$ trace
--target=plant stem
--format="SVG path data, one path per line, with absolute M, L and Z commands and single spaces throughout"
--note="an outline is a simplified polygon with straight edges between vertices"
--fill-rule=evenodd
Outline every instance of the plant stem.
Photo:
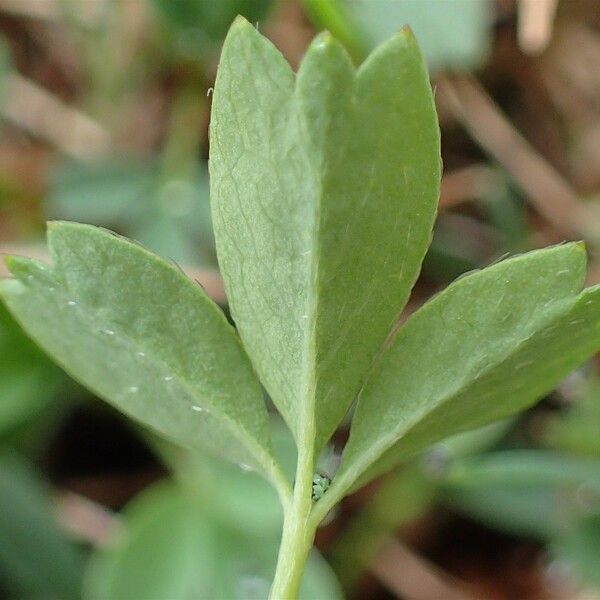
M 314 531 L 309 532 L 306 526 L 306 517 L 302 517 L 299 512 L 294 510 L 285 519 L 275 576 L 269 596 L 270 600 L 293 600 L 297 599 L 307 559 L 311 549 L 314 537 Z
M 269 596 L 270 600 L 295 600 L 298 595 L 308 557 L 313 544 L 316 530 L 316 526 L 311 526 L 309 522 L 312 504 L 313 453 L 312 448 L 300 449 L 297 470 L 297 474 L 292 501 L 287 507 L 284 514 L 284 524 L 275 575 Z

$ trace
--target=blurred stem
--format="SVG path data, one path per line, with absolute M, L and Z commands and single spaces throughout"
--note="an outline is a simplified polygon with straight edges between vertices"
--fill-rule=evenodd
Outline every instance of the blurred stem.
M 126 41 L 131 38 L 123 4 L 114 0 L 109 0 L 100 8 L 92 21 L 85 18 L 84 11 L 80 3 L 73 0 L 59 0 L 61 15 L 69 32 L 73 37 L 86 79 L 84 104 L 86 111 L 111 131 L 117 116 L 115 99 L 121 94 L 127 77 L 131 78 L 131 71 L 124 68 L 123 61 L 126 54 Z
M 331 552 L 331 564 L 339 580 L 346 592 L 350 592 L 355 586 L 364 571 L 374 559 L 378 551 L 389 535 L 400 526 L 421 516 L 428 510 L 434 497 L 434 484 L 423 473 L 422 466 L 415 464 L 402 469 L 389 477 L 380 487 L 360 514 L 353 519 L 350 524 L 336 541 Z
M 356 64 L 360 64 L 368 54 L 369 51 L 368 44 L 356 23 L 351 19 L 342 3 L 337 0 L 304 0 L 304 7 L 310 18 L 316 25 L 327 30 L 335 37 L 342 42 L 347 49 Z
M 206 98 L 206 84 L 203 77 L 197 73 L 192 73 L 190 79 L 178 90 L 174 99 L 168 132 L 163 152 L 161 177 L 164 181 L 174 178 L 193 179 L 196 175 L 196 171 L 199 159 L 202 136 L 202 129 L 205 123 L 208 108 Z

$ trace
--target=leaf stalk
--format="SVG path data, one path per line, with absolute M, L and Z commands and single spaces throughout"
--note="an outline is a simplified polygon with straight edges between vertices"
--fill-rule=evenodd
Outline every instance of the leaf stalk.
M 295 600 L 298 596 L 306 563 L 312 547 L 316 531 L 316 526 L 310 519 L 313 504 L 312 497 L 312 485 L 314 461 L 312 443 L 299 448 L 296 478 L 292 502 L 284 507 L 284 523 L 275 575 L 268 600 Z

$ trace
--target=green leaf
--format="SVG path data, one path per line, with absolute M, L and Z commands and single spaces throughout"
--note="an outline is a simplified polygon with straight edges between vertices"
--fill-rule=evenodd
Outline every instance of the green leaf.
M 54 171 L 50 187 L 50 191 L 45 203 L 45 211 L 48 218 L 55 219 L 64 219 L 105 226 L 128 225 L 135 222 L 143 216 L 156 181 L 157 166 L 152 162 L 135 161 L 122 156 L 119 160 L 114 159 L 89 164 L 72 161 L 64 162 Z
M 208 598 L 214 589 L 215 574 L 220 567 L 214 549 L 218 542 L 217 532 L 208 515 L 202 511 L 202 506 L 180 487 L 168 482 L 161 482 L 144 491 L 127 506 L 122 517 L 122 528 L 109 546 L 96 552 L 89 565 L 83 597 L 96 600 L 139 598 L 151 599 Z
M 17 279 L 1 282 L 0 291 L 9 309 L 26 330 L 69 374 L 128 415 L 183 445 L 204 449 L 235 462 L 245 464 L 269 476 L 276 467 L 270 449 L 267 414 L 261 389 L 235 333 L 221 312 L 194 282 L 188 279 L 176 268 L 138 246 L 101 229 L 77 224 L 55 223 L 49 225 L 48 242 L 54 266 L 50 268 L 33 260 L 10 258 L 9 266 Z
M 357 72 L 340 44 L 327 35 L 319 36 L 309 48 L 296 78 L 280 53 L 248 23 L 239 19 L 232 27 L 224 46 L 215 88 L 211 124 L 211 198 L 218 255 L 234 319 L 260 378 L 296 437 L 311 443 L 315 429 L 318 448 L 331 436 L 360 389 L 374 359 L 408 297 L 430 239 L 437 203 L 440 176 L 439 133 L 428 76 L 412 34 L 406 29 L 375 51 Z
M 277 550 L 277 536 L 267 539 L 262 536 L 242 535 L 215 520 L 199 500 L 198 495 L 172 483 L 161 483 L 147 490 L 126 508 L 121 534 L 108 549 L 99 551 L 91 563 L 88 574 L 85 597 L 91 600 L 127 600 L 133 598 L 183 600 L 190 598 L 264 599 L 268 593 Z M 335 600 L 341 597 L 338 584 L 324 561 L 315 552 L 308 564 L 300 599 L 326 598 Z M 249 496 L 248 502 L 264 502 L 263 498 Z M 271 508 L 277 505 L 277 497 L 272 497 Z
M 230 529 L 245 536 L 258 539 L 263 538 L 278 539 L 281 533 L 283 521 L 283 511 L 273 489 L 254 473 L 239 470 L 234 467 L 213 461 L 211 465 L 206 457 L 201 457 L 203 470 L 210 466 L 210 483 L 206 475 L 200 483 L 204 490 L 210 487 L 210 503 L 215 516 Z M 297 458 L 297 449 L 289 430 L 280 419 L 274 419 L 271 424 L 271 429 L 274 453 L 291 481 L 293 481 Z
M 573 528 L 574 523 L 591 512 L 600 510 L 600 462 L 586 458 L 572 457 L 554 452 L 531 450 L 512 450 L 459 459 L 452 462 L 447 472 L 439 482 L 442 498 L 454 508 L 492 527 L 515 534 L 545 540 L 554 538 Z
M 13 69 L 13 62 L 10 48 L 4 36 L 0 36 L 0 108 L 4 104 L 7 92 L 9 75 Z
M 26 336 L 4 306 L 0 303 L 0 434 L 3 434 L 21 424 L 37 414 L 52 401 L 63 378 L 59 370 Z
M 593 457 L 600 459 L 600 381 L 594 377 L 591 381 L 587 382 L 586 389 L 582 391 L 581 397 L 567 409 L 550 418 L 544 429 L 543 440 L 547 445 L 565 452 Z
M 151 201 L 145 203 L 145 214 L 127 229 L 129 235 L 160 255 L 189 265 L 206 264 L 216 265 L 209 201 L 208 173 L 205 167 L 201 167 L 194 171 L 194 176 L 167 179 L 153 190 Z
M 204 263 L 214 263 L 214 243 L 210 218 L 207 166 L 193 162 L 190 175 L 169 178 L 162 175 L 155 160 L 144 161 L 123 157 L 117 161 L 113 159 L 90 164 L 82 164 L 70 161 L 60 166 L 54 175 L 50 193 L 46 201 L 45 212 L 50 219 L 69 220 L 111 228 L 140 242 L 159 255 L 190 264 L 197 264 L 200 257 Z
M 456 487 L 478 489 L 488 486 L 499 485 L 513 486 L 526 485 L 531 486 L 576 487 L 586 482 L 591 488 L 600 491 L 600 462 L 588 458 L 574 457 L 550 451 L 530 450 L 510 450 L 496 452 L 483 455 L 456 459 L 443 478 L 443 485 L 452 488 Z
M 480 488 L 453 489 L 442 496 L 441 500 L 454 511 L 480 523 L 489 528 L 523 538 L 546 541 L 556 536 L 564 520 L 564 513 L 570 512 L 571 507 L 565 507 L 564 495 L 560 489 L 544 486 L 515 486 L 498 484 Z
M 600 562 L 600 513 L 584 519 L 562 539 L 558 540 L 554 545 L 553 550 L 560 560 L 566 561 L 568 565 L 572 567 L 577 577 L 581 582 L 600 591 L 600 573 L 598 569 Z
M 204 0 L 152 0 L 152 3 L 165 18 L 168 23 L 182 34 L 193 33 L 193 37 L 200 38 L 196 42 L 214 46 L 223 40 L 232 22 L 237 15 L 243 15 L 250 21 L 254 23 L 264 18 L 269 11 L 273 0 L 219 0 L 219 2 L 208 2 Z
M 173 484 L 160 483 L 148 489 L 132 501 L 122 517 L 121 531 L 106 550 L 99 550 L 91 561 L 86 578 L 84 597 L 97 600 L 140 598 L 151 599 L 176 599 L 209 597 L 214 570 L 219 566 L 211 549 L 216 545 L 217 537 L 211 522 L 189 495 Z
M 79 598 L 85 558 L 78 547 L 57 525 L 53 512 L 52 497 L 44 482 L 32 467 L 19 457 L 11 454 L 4 454 L 0 459 L 0 588 L 12 598 L 44 599 L 59 598 L 66 600 Z
M 275 490 L 256 473 L 228 464 L 202 453 L 190 452 L 150 433 L 145 436 L 147 441 L 157 454 L 158 458 L 173 472 L 176 479 L 196 488 L 197 497 L 202 498 L 215 519 L 220 521 L 227 528 L 247 537 L 260 538 L 278 538 L 281 533 L 283 518 L 283 509 L 277 498 Z M 295 475 L 297 458 L 297 447 L 289 429 L 280 418 L 272 418 L 270 424 L 273 452 L 289 481 L 293 481 Z
M 481 453 L 497 445 L 514 424 L 515 418 L 509 418 L 498 421 L 495 421 L 479 428 L 469 430 L 444 439 L 431 447 L 431 456 L 435 462 L 437 456 L 443 461 L 449 461 L 455 458 Z
M 585 273 L 585 250 L 581 244 L 568 244 L 519 256 L 458 280 L 416 312 L 400 330 L 387 351 L 382 356 L 360 396 L 336 484 L 338 491 L 355 484 L 359 477 L 370 478 L 436 441 L 458 432 L 477 427 L 512 414 L 529 406 L 550 390 L 575 367 L 595 352 L 600 345 L 600 287 L 591 288 L 578 295 Z

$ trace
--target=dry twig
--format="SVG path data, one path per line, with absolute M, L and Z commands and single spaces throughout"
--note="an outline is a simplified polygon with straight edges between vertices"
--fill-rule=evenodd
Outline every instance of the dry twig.
M 61 0 L 0 0 L 0 11 L 14 16 L 53 22 L 62 20 L 65 8 L 61 4 Z M 78 11 L 79 17 L 89 24 L 92 24 L 98 20 L 100 15 L 107 5 L 107 0 L 80 0 L 76 5 Z
M 437 93 L 439 98 L 481 146 L 486 151 L 505 168 L 522 189 L 538 212 L 566 237 L 578 237 L 585 221 L 583 207 L 572 187 L 527 141 L 515 128 L 481 86 L 470 76 L 465 75 L 442 79 L 438 84 Z
M 105 544 L 109 541 L 120 526 L 119 518 L 105 507 L 79 494 L 65 490 L 57 497 L 57 518 L 61 526 L 73 536 L 98 546 Z
M 440 209 L 447 209 L 465 202 L 480 199 L 489 194 L 497 183 L 497 175 L 492 167 L 482 164 L 475 164 L 470 166 L 466 167 L 444 174 L 441 184 Z
M 93 158 L 107 153 L 110 148 L 111 142 L 109 133 L 91 118 L 61 101 L 55 96 L 32 81 L 16 73 L 11 73 L 7 79 L 7 97 L 2 110 L 6 118 L 35 136 L 41 138 L 69 156 L 80 159 Z
M 553 26 L 558 0 L 520 0 L 518 7 L 518 37 L 519 45 L 523 51 L 529 54 L 539 54 L 545 49 L 550 41 L 552 34 Z
M 397 540 L 391 538 L 381 549 L 371 568 L 372 573 L 391 591 L 401 598 L 409 598 L 413 600 L 431 600 L 435 599 L 454 600 L 474 600 L 474 596 L 462 588 L 461 584 L 412 551 Z

